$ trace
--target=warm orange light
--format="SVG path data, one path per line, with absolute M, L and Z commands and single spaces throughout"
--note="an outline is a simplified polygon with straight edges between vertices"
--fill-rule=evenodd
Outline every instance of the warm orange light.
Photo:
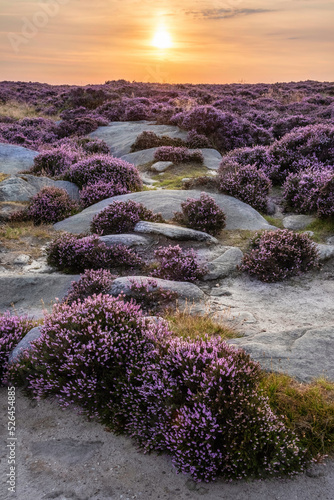
M 161 49 L 167 49 L 172 47 L 172 40 L 170 35 L 167 30 L 163 27 L 159 27 L 156 32 L 153 39 L 152 44 L 155 47 Z

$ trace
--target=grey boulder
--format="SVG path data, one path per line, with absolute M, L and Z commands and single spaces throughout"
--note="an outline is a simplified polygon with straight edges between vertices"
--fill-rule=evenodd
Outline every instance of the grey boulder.
M 299 215 L 291 215 L 283 218 L 283 224 L 284 228 L 292 230 L 296 230 L 296 231 L 305 229 L 309 224 L 316 220 L 316 218 L 308 215 L 301 215 L 297 214 Z
M 154 156 L 157 149 L 156 146 L 155 148 L 151 148 L 127 154 L 122 156 L 121 159 L 130 163 L 136 166 L 136 167 L 141 166 L 154 161 Z
M 218 171 L 221 161 L 222 157 L 220 153 L 216 150 L 211 148 L 201 148 L 201 151 L 204 157 L 204 166 L 205 166 L 210 170 Z
M 204 232 L 169 224 L 158 223 L 143 221 L 139 221 L 135 226 L 134 231 L 142 233 L 151 234 L 161 235 L 171 239 L 178 240 L 188 240 L 203 241 L 212 243 L 217 244 L 218 240 L 212 236 Z
M 208 263 L 207 265 L 209 272 L 202 278 L 206 281 L 215 279 L 224 278 L 236 271 L 238 267 L 241 263 L 243 258 L 243 253 L 239 248 L 233 247 L 225 247 L 225 250 L 223 254 L 214 260 Z
M 173 165 L 173 162 L 169 161 L 158 161 L 151 166 L 151 170 L 155 172 L 160 173 L 164 172 Z
M 31 342 L 32 342 L 37 339 L 41 336 L 40 328 L 39 327 L 35 327 L 26 334 L 17 345 L 11 353 L 8 360 L 9 364 L 13 364 L 17 362 L 23 352 L 30 349 L 31 347 Z
M 322 244 L 316 244 L 317 249 L 319 253 L 319 259 L 320 261 L 324 261 L 334 258 L 334 245 Z
M 40 191 L 43 187 L 55 187 L 63 189 L 67 192 L 72 200 L 79 201 L 79 188 L 71 182 L 65 181 L 55 181 L 46 177 L 39 177 L 28 174 L 22 174 L 19 176 L 14 176 L 6 179 L 0 183 L 0 201 L 5 202 L 11 201 L 16 202 L 27 202 Z
M 186 282 L 171 281 L 158 278 L 151 278 L 144 276 L 132 276 L 128 277 L 123 277 L 115 279 L 110 290 L 110 295 L 117 296 L 122 293 L 127 296 L 134 298 L 135 294 L 131 289 L 132 282 L 139 283 L 145 285 L 149 284 L 150 280 L 154 279 L 157 283 L 158 288 L 165 291 L 175 292 L 178 296 L 179 299 L 184 300 L 196 301 L 204 299 L 204 292 L 194 284 Z
M 114 234 L 108 235 L 100 236 L 100 240 L 104 243 L 109 247 L 116 245 L 121 244 L 127 247 L 150 246 L 151 242 L 150 238 L 144 236 L 133 234 Z
M 0 173 L 3 173 L 12 175 L 22 171 L 30 169 L 33 164 L 35 158 L 39 153 L 24 147 L 19 146 L 5 143 L 0 143 Z

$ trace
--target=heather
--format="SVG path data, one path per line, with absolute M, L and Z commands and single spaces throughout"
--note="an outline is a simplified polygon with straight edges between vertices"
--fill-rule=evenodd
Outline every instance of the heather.
M 115 278 L 108 269 L 87 269 L 80 277 L 78 281 L 73 281 L 69 290 L 62 300 L 63 303 L 70 304 L 78 300 L 82 301 L 88 297 L 95 295 L 108 293 Z
M 129 199 L 128 201 L 114 201 L 106 208 L 94 216 L 91 225 L 91 231 L 100 234 L 111 234 L 132 232 L 137 222 L 141 220 L 155 222 L 164 222 L 164 220 L 160 214 L 156 214 L 152 211 L 141 204 Z
M 180 147 L 185 146 L 184 141 L 178 138 L 172 138 L 168 136 L 159 136 L 151 131 L 144 131 L 137 137 L 131 148 L 132 152 L 143 150 L 155 147 L 168 146 Z
M 73 164 L 80 160 L 80 156 L 79 152 L 71 150 L 70 148 L 65 145 L 61 145 L 59 149 L 55 149 L 42 152 L 34 159 L 34 164 L 31 169 L 31 173 L 51 177 L 56 177 L 61 175 Z
M 153 158 L 157 161 L 170 161 L 176 164 L 183 163 L 189 163 L 193 162 L 198 163 L 204 163 L 204 158 L 202 153 L 200 150 L 196 150 L 192 151 L 187 148 L 183 147 L 165 146 L 160 146 L 156 151 Z
M 157 267 L 151 272 L 152 276 L 174 281 L 181 281 L 194 282 L 204 276 L 206 272 L 205 266 L 199 263 L 197 255 L 193 249 L 183 249 L 178 245 L 174 246 L 170 245 L 167 247 L 159 247 L 154 253 L 157 263 Z
M 122 245 L 115 245 L 108 247 L 101 241 L 97 235 L 87 236 L 75 235 L 64 233 L 53 241 L 47 248 L 47 261 L 49 265 L 60 271 L 67 273 L 79 273 L 83 272 L 87 269 L 107 269 L 116 268 L 120 269 L 125 268 L 132 268 L 141 264 L 141 260 L 135 252 Z
M 145 282 L 135 279 L 130 280 L 130 288 L 131 300 L 134 300 L 141 308 L 144 312 L 151 314 L 160 312 L 175 302 L 178 297 L 178 294 L 169 290 L 163 290 L 154 278 L 148 278 Z
M 90 417 L 94 417 L 112 429 L 130 434 L 144 450 L 156 450 L 168 453 L 178 471 L 189 474 L 197 481 L 209 481 L 220 476 L 226 478 L 265 477 L 286 474 L 292 475 L 302 470 L 305 462 L 305 454 L 296 437 L 271 410 L 267 399 L 259 390 L 261 370 L 245 353 L 230 346 L 220 339 L 184 340 L 173 337 L 163 321 L 155 322 L 143 316 L 139 306 L 105 295 L 95 295 L 84 300 L 55 306 L 52 315 L 47 315 L 41 329 L 41 337 L 32 343 L 32 349 L 25 352 L 17 363 L 10 368 L 9 377 L 12 382 L 21 385 L 24 379 L 26 391 L 35 398 L 55 397 L 63 408 L 72 405 Z
M 301 234 L 286 230 L 265 231 L 255 236 L 252 241 L 250 250 L 245 254 L 241 268 L 244 271 L 262 281 L 267 282 L 277 282 L 303 273 L 317 266 L 318 262 L 318 254 L 315 245 L 306 233 Z
M 100 181 L 95 183 L 86 185 L 80 192 L 80 201 L 83 207 L 86 208 L 107 198 L 115 196 L 129 193 L 129 190 L 121 183 L 116 183 L 112 181 L 110 182 Z
M 181 203 L 182 212 L 178 212 L 174 213 L 174 219 L 181 224 L 193 229 L 206 232 L 212 235 L 218 234 L 225 226 L 225 216 L 224 212 L 217 204 L 211 196 L 203 192 L 198 199 L 189 198 L 185 201 Z

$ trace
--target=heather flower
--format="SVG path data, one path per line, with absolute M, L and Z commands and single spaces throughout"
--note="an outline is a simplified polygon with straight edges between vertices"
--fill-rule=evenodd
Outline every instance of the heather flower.
M 70 216 L 79 211 L 79 207 L 77 203 L 71 200 L 68 194 L 64 189 L 52 187 L 45 187 L 38 192 L 32 199 L 27 208 L 25 209 L 26 219 L 32 219 L 35 225 L 46 223 L 44 224 L 53 224 Z
M 158 267 L 152 272 L 152 276 L 175 281 L 184 281 L 193 282 L 203 277 L 206 272 L 205 266 L 201 266 L 197 260 L 197 256 L 193 249 L 183 250 L 179 245 L 175 246 L 170 245 L 167 247 L 159 247 L 155 252 L 155 256 L 158 262 Z
M 112 275 L 109 270 L 103 269 L 94 270 L 92 269 L 88 269 L 79 277 L 81 278 L 77 281 L 72 282 L 70 289 L 62 301 L 68 304 L 72 304 L 74 301 L 83 300 L 92 295 L 104 294 L 108 294 L 115 276 Z
M 222 209 L 217 204 L 212 197 L 203 192 L 200 196 L 200 199 L 189 198 L 185 201 L 181 203 L 182 212 L 174 212 L 174 219 L 181 224 L 193 229 L 206 232 L 212 235 L 218 234 L 225 226 L 225 215 Z
M 160 146 L 156 151 L 153 158 L 157 161 L 170 161 L 177 164 L 180 163 L 187 163 L 191 162 L 204 163 L 204 158 L 202 153 L 200 150 L 196 150 L 192 151 L 187 148 L 183 147 L 165 146 Z
M 80 155 L 78 151 L 74 151 L 65 145 L 61 145 L 59 149 L 55 149 L 46 151 L 41 153 L 35 157 L 33 167 L 31 168 L 31 172 L 36 174 L 43 175 L 50 177 L 55 177 L 61 175 L 73 164 L 80 160 Z
M 129 191 L 124 185 L 120 183 L 116 184 L 112 181 L 110 182 L 100 181 L 93 184 L 89 184 L 84 187 L 80 192 L 80 201 L 83 207 L 86 208 L 105 199 L 118 195 L 125 194 L 129 193 Z
M 130 150 L 134 152 L 156 147 L 166 146 L 170 146 L 179 147 L 185 146 L 184 140 L 177 138 L 172 138 L 168 136 L 159 136 L 151 131 L 144 131 L 138 136 L 132 145 Z

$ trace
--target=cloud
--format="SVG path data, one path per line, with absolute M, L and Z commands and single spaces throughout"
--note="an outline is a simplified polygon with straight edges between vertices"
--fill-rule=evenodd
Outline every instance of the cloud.
M 228 19 L 232 18 L 265 13 L 272 12 L 276 12 L 269 9 L 263 9 L 259 8 L 255 9 L 243 8 L 238 9 L 236 8 L 219 8 L 217 9 L 204 9 L 197 11 L 186 11 L 186 15 L 190 15 L 196 18 L 215 19 L 213 20 L 220 19 Z

